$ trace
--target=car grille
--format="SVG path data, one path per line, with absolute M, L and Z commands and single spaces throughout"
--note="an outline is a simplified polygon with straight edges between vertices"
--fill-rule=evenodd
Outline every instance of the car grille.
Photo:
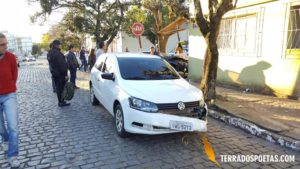
M 164 110 L 177 109 L 178 111 L 178 103 L 166 103 L 164 104 L 156 104 L 159 110 Z M 190 108 L 197 107 L 201 104 L 200 103 L 199 101 L 195 101 L 193 102 L 184 102 L 185 106 L 185 108 Z
M 170 110 L 164 110 L 160 111 L 160 113 L 173 115 L 187 117 L 196 118 L 200 119 L 201 118 L 201 114 L 197 111 L 193 111 L 195 110 L 192 108 L 187 108 L 189 109 L 181 110 L 176 109 Z

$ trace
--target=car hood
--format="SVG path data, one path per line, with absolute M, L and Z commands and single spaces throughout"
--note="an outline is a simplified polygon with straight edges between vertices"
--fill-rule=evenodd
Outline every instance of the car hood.
M 131 96 L 138 98 L 155 103 L 176 103 L 180 101 L 186 102 L 197 101 L 203 98 L 202 91 L 188 83 L 186 80 L 182 79 L 177 79 L 175 80 L 125 80 L 120 84 L 121 88 Z

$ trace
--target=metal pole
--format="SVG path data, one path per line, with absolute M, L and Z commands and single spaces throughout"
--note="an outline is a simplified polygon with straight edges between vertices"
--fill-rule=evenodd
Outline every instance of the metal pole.
M 140 51 L 141 53 L 142 51 L 142 47 L 141 40 L 141 36 L 138 36 L 139 45 Z
M 179 43 L 180 41 L 180 37 L 178 31 L 179 31 L 178 24 L 177 26 L 177 30 L 176 30 L 178 41 Z

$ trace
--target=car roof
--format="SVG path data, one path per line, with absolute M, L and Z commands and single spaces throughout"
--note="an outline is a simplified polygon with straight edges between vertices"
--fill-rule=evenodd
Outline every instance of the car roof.
M 125 52 L 127 53 L 123 52 L 125 53 L 110 53 L 116 56 L 118 58 L 160 58 L 159 56 L 153 55 L 142 53 L 131 53 Z

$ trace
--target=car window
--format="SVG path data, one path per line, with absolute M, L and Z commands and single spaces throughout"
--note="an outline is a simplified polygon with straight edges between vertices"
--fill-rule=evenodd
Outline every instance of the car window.
M 96 61 L 95 66 L 99 71 L 102 71 L 102 68 L 104 64 L 104 62 L 106 58 L 107 57 L 101 57 Z
M 115 65 L 112 57 L 107 57 L 107 58 L 104 65 L 103 72 L 106 73 L 114 73 L 115 69 Z
M 161 80 L 174 79 L 178 79 L 180 78 L 176 72 L 169 63 L 167 63 L 164 59 L 158 58 L 118 58 L 119 67 L 122 78 L 126 80 Z

